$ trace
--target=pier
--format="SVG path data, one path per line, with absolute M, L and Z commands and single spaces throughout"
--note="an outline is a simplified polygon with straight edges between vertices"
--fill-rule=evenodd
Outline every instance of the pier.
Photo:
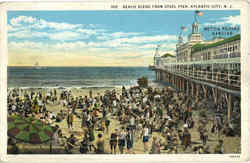
M 227 120 L 230 121 L 232 112 L 233 98 L 240 97 L 240 90 L 241 80 L 239 71 L 240 69 L 240 57 L 231 57 L 233 58 L 216 59 L 204 61 L 199 61 L 175 63 L 169 63 L 154 65 L 154 69 L 153 69 L 156 73 L 156 81 L 162 81 L 167 82 L 177 89 L 184 92 L 189 95 L 195 97 L 194 100 L 198 100 L 202 98 L 211 98 L 215 104 L 218 104 L 220 98 L 223 97 L 226 99 L 227 107 Z M 220 66 L 221 70 L 218 70 Z
M 193 97 L 194 100 L 207 99 L 211 99 L 216 107 L 220 105 L 221 108 L 226 109 L 227 114 L 225 119 L 229 122 L 233 119 L 232 114 L 233 111 L 238 109 L 240 104 L 241 88 L 240 58 L 241 54 L 240 34 L 236 34 L 233 36 L 224 38 L 222 37 L 216 37 L 211 40 L 204 40 L 201 32 L 199 32 L 199 25 L 197 17 L 202 15 L 202 12 L 196 10 L 191 33 L 189 34 L 186 42 L 184 42 L 184 33 L 186 29 L 185 25 L 181 27 L 181 31 L 177 41 L 175 58 L 164 57 L 159 54 L 160 45 L 157 46 L 154 56 L 154 64 L 150 69 L 156 73 L 156 80 L 159 81 L 167 82 L 178 90 L 183 92 Z M 218 107 L 214 109 L 217 112 Z

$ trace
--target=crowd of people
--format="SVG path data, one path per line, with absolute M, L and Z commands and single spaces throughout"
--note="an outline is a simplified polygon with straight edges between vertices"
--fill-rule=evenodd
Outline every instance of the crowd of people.
M 207 106 L 206 105 L 194 100 L 189 96 L 181 92 L 176 91 L 171 88 L 141 88 L 136 86 L 128 88 L 123 87 L 119 94 L 115 89 L 111 91 L 107 90 L 104 94 L 98 94 L 94 96 L 90 89 L 88 95 L 75 97 L 70 90 L 65 90 L 59 91 L 55 89 L 48 91 L 45 95 L 38 91 L 23 92 L 24 90 L 13 89 L 8 91 L 8 117 L 14 114 L 26 117 L 32 116 L 41 120 L 43 123 L 54 126 L 55 132 L 53 138 L 54 144 L 63 145 L 66 153 L 71 153 L 78 147 L 80 153 L 85 154 L 91 153 L 104 154 L 110 153 L 113 154 L 133 154 L 137 152 L 134 150 L 135 142 L 141 141 L 143 145 L 143 152 L 148 154 L 173 153 L 197 153 L 201 154 L 212 153 L 223 153 L 223 138 L 224 130 L 232 129 L 223 123 L 224 116 L 217 115 L 213 120 L 214 115 L 209 116 L 205 111 Z M 73 134 L 67 137 L 62 131 L 60 124 L 64 120 L 66 120 L 68 129 L 73 130 L 76 128 L 75 119 L 81 120 L 81 126 L 76 126 L 82 128 L 82 139 L 80 140 Z M 60 111 L 56 114 L 47 109 L 47 104 L 54 104 L 59 106 Z M 209 139 L 209 135 L 217 139 L 217 146 L 211 150 L 208 144 Z M 190 131 L 195 129 L 200 135 L 200 142 L 193 143 L 192 134 Z M 110 128 L 112 121 L 116 121 L 120 124 L 114 128 Z M 199 113 L 198 120 L 194 120 L 194 110 Z M 105 149 L 105 144 L 109 144 L 109 149 Z M 211 122 L 212 126 L 210 126 L 208 122 Z

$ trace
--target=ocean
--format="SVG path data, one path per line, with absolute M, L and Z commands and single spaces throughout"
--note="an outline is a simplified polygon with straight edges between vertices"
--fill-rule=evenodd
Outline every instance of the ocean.
M 105 87 L 128 86 L 137 85 L 137 79 L 143 76 L 147 77 L 149 80 L 149 82 L 153 82 L 155 80 L 155 76 L 154 72 L 149 70 L 148 67 L 48 67 L 44 68 L 44 67 L 39 68 L 33 67 L 8 67 L 8 87 L 11 88 L 21 87 L 22 88 L 30 88 L 67 87 L 85 88 L 94 87 Z

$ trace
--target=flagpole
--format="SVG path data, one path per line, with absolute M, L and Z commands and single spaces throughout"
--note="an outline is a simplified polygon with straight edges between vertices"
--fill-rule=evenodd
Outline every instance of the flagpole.
M 194 17 L 196 22 L 197 22 L 197 15 L 195 11 L 194 13 Z

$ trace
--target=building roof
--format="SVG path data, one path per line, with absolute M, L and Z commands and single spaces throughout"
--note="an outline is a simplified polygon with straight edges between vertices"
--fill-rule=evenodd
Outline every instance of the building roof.
M 192 53 L 200 51 L 204 49 L 206 49 L 222 45 L 226 43 L 228 43 L 236 40 L 240 40 L 241 37 L 240 34 L 237 34 L 237 35 L 224 39 L 224 40 L 209 44 L 202 44 L 198 43 L 193 46 L 192 47 Z
M 169 53 L 166 53 L 160 57 L 165 58 L 170 57 L 174 58 L 177 57 Z

